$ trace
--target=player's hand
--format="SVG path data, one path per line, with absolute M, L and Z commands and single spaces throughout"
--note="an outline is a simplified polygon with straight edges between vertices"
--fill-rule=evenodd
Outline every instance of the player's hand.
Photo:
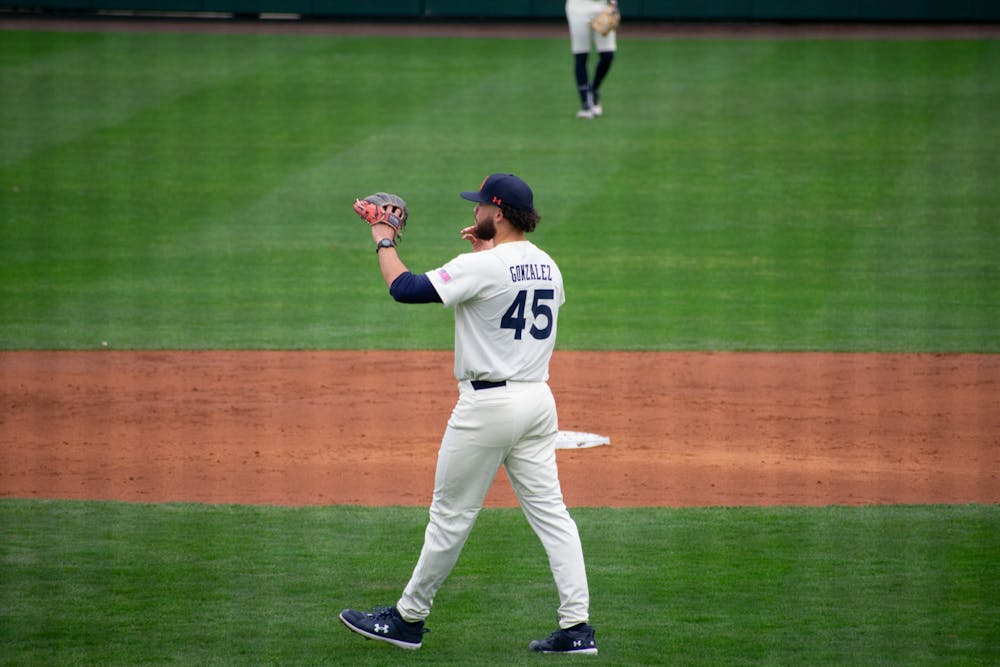
M 469 241 L 471 244 L 473 252 L 478 252 L 484 250 L 488 250 L 494 248 L 494 243 L 492 239 L 488 240 L 481 239 L 475 235 L 475 226 L 470 226 L 461 230 L 461 235 L 462 239 Z
M 357 215 L 371 227 L 373 237 L 376 241 L 380 237 L 388 237 L 397 242 L 401 240 L 401 236 L 408 218 L 408 208 L 405 201 L 397 195 L 384 192 L 378 192 L 361 199 L 355 199 L 353 208 Z

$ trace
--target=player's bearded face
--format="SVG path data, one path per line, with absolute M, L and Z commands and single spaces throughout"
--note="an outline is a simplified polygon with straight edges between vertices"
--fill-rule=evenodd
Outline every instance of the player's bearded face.
M 484 205 L 480 205 L 475 208 L 475 234 L 477 238 L 484 240 L 492 240 L 496 234 L 496 227 L 494 223 L 494 215 L 497 207 Z

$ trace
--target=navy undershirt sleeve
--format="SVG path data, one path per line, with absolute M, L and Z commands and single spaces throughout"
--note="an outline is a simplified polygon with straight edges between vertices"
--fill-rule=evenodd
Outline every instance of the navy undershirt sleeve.
M 397 301 L 403 303 L 443 303 L 441 298 L 426 274 L 416 275 L 408 271 L 403 273 L 395 279 L 390 287 L 390 295 Z

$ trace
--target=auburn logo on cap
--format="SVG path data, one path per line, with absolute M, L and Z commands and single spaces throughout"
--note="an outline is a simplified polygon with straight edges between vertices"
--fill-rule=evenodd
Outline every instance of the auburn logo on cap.
M 495 205 L 500 206 L 502 203 L 502 199 L 496 196 L 492 196 L 492 201 Z

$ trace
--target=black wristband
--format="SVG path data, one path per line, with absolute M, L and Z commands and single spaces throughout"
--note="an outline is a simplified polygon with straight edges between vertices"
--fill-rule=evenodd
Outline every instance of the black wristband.
M 382 238 L 376 245 L 376 253 L 378 254 L 382 248 L 396 248 L 396 243 L 392 240 L 388 238 Z

